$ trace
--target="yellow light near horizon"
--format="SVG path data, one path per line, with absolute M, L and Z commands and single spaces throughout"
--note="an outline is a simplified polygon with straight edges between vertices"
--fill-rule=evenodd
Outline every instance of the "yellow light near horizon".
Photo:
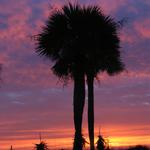
M 123 127 L 114 127 L 110 126 L 112 127 L 103 128 L 101 132 L 104 137 L 104 138 L 108 139 L 110 147 L 121 147 L 137 145 L 150 145 L 150 135 L 147 135 L 147 130 L 145 132 L 145 129 L 150 129 L 148 128 L 150 127 L 144 126 L 143 127 L 144 130 L 136 130 L 137 129 L 139 128 L 138 126 L 136 127 L 127 126 Z M 47 135 L 45 136 L 47 137 L 43 136 L 43 140 L 47 143 L 49 148 L 51 149 L 66 148 L 72 148 L 73 142 L 73 140 L 74 130 L 70 128 L 66 129 L 67 128 L 62 129 L 58 128 L 60 129 L 53 129 L 43 130 L 43 134 Z M 36 143 L 39 143 L 39 141 L 38 137 L 33 136 L 33 133 L 38 133 L 42 130 L 31 130 L 31 132 L 27 131 L 28 134 L 23 134 L 26 133 L 26 130 L 22 130 L 24 131 L 19 131 L 17 132 L 20 133 L 22 132 L 22 135 L 19 134 L 19 135 L 14 136 L 13 140 L 7 140 L 9 139 L 1 141 L 0 142 L 1 149 L 5 150 L 9 149 L 10 145 L 13 145 L 14 148 L 20 148 L 24 150 L 28 150 L 34 147 Z M 95 144 L 98 139 L 99 129 L 98 129 L 96 130 L 95 131 Z M 89 143 L 87 130 L 85 127 L 84 134 L 86 139 Z M 51 136 L 52 138 L 48 137 L 48 135 L 51 131 L 53 133 L 55 137 Z M 87 143 L 86 147 L 90 146 Z M 135 129 L 135 130 L 131 130 L 134 129 Z
M 150 136 L 127 136 L 123 137 L 110 137 L 108 138 L 110 147 L 121 147 L 132 146 L 141 144 L 142 145 L 150 145 Z M 8 141 L 3 142 L 3 146 L 1 141 L 1 148 L 5 150 L 6 149 L 8 149 L 10 145 L 14 145 L 12 146 L 15 148 L 23 148 L 27 149 L 34 148 L 35 144 L 40 142 L 37 140 L 14 140 L 13 139 L 12 144 L 10 144 L 12 142 Z M 71 148 L 73 143 L 73 138 L 57 138 L 55 139 L 46 139 L 44 140 L 48 145 L 49 148 L 54 148 L 52 149 L 59 148 Z M 97 136 L 95 139 L 95 143 L 97 140 Z M 86 145 L 87 148 L 90 145 Z M 86 139 L 88 139 L 87 136 Z
M 127 146 L 142 145 L 150 145 L 150 136 L 126 136 L 122 137 L 113 137 L 109 138 L 110 145 L 114 147 L 122 147 Z

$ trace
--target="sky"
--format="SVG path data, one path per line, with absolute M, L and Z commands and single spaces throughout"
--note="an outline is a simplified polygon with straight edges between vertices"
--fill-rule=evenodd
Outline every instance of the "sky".
M 8 150 L 12 144 L 16 150 L 28 150 L 34 147 L 35 143 L 39 142 L 39 132 L 42 136 L 42 139 L 48 143 L 49 148 L 62 148 L 71 147 L 73 142 L 73 112 L 72 110 L 73 82 L 70 80 L 66 86 L 56 77 L 53 74 L 50 69 L 51 62 L 40 57 L 35 52 L 35 45 L 34 41 L 31 37 L 39 33 L 47 18 L 55 9 L 59 9 L 68 1 L 62 0 L 0 0 L 0 62 L 2 66 L 0 89 L 0 149 L 4 150 Z M 121 56 L 127 71 L 113 77 L 109 77 L 106 73 L 99 74 L 99 81 L 95 80 L 95 141 L 100 127 L 102 135 L 109 140 L 111 146 L 126 146 L 140 144 L 150 145 L 150 58 L 150 0 L 79 0 L 78 2 L 85 5 L 94 4 L 100 6 L 105 14 L 110 15 L 117 21 L 126 18 L 126 23 L 119 33 L 121 40 Z M 86 101 L 83 122 L 83 133 L 88 141 L 87 132 L 87 99 Z

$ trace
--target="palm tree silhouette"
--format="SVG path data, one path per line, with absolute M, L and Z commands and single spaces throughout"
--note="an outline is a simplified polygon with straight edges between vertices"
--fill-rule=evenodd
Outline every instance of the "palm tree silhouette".
M 74 80 L 74 94 L 73 98 L 74 114 L 75 136 L 73 150 L 82 150 L 82 120 L 83 110 L 85 102 L 85 78 L 87 79 L 88 91 L 88 125 L 90 144 L 90 150 L 94 150 L 94 96 L 93 92 L 94 88 L 93 85 L 94 79 L 97 75 L 99 73 L 106 71 L 110 76 L 123 70 L 124 66 L 120 59 L 119 45 L 120 41 L 117 33 L 118 25 L 113 19 L 108 16 L 104 15 L 98 6 L 81 6 L 77 4 L 73 5 L 70 3 L 62 7 L 62 9 L 55 12 L 50 16 L 45 26 L 42 31 L 37 37 L 37 47 L 36 49 L 37 53 L 48 58 L 54 62 L 52 69 L 54 74 L 65 81 L 70 79 Z
M 39 144 L 35 144 L 35 146 L 36 150 L 48 150 L 47 144 L 45 142 L 41 141 Z

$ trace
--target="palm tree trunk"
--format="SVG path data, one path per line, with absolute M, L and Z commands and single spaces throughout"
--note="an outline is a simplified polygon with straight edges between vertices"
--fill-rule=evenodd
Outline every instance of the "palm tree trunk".
M 73 150 L 82 150 L 83 145 L 82 132 L 82 122 L 83 110 L 85 102 L 85 83 L 84 74 L 80 74 L 79 76 L 79 74 L 74 77 L 74 97 L 73 101 L 74 111 L 74 118 L 75 132 L 75 136 L 74 141 Z
M 93 84 L 94 80 L 94 76 L 92 75 L 87 75 L 88 92 L 88 128 L 90 143 L 90 150 L 94 150 L 95 149 L 94 146 L 94 92 L 93 94 L 94 90 Z

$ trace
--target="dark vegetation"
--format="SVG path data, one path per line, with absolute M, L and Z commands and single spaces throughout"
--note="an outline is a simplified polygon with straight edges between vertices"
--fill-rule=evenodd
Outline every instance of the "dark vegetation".
M 35 144 L 35 149 L 38 150 L 48 150 L 48 148 L 47 144 L 43 141 L 42 140 L 39 144 Z
M 150 150 L 150 148 L 146 146 L 138 145 L 137 146 L 131 147 L 126 150 Z
M 85 101 L 85 85 L 87 82 L 88 90 L 88 128 L 90 144 L 90 150 L 95 150 L 94 143 L 94 85 L 94 78 L 96 78 L 98 74 L 105 71 L 110 75 L 116 74 L 124 70 L 124 66 L 121 60 L 120 55 L 120 39 L 118 35 L 119 23 L 114 21 L 114 19 L 109 16 L 104 15 L 100 8 L 97 6 L 81 6 L 77 4 L 73 5 L 70 3 L 67 5 L 63 6 L 61 10 L 57 10 L 50 15 L 46 23 L 41 32 L 37 35 L 36 42 L 36 51 L 39 55 L 44 56 L 49 59 L 53 62 L 52 70 L 56 76 L 57 76 L 65 82 L 71 78 L 74 82 L 74 91 L 73 102 L 74 120 L 75 134 L 74 139 L 73 150 L 83 150 L 82 124 L 82 120 L 83 112 Z

